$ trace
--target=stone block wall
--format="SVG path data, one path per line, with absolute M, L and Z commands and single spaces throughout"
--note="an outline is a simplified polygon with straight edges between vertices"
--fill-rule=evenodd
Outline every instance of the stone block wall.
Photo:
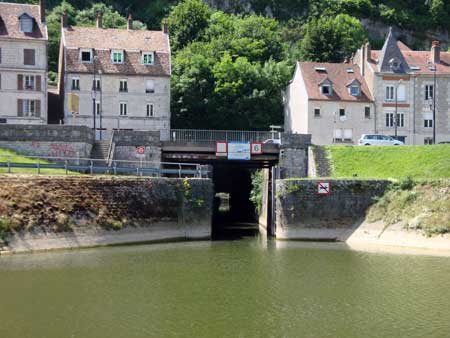
M 311 180 L 277 180 L 276 189 L 276 238 L 288 239 L 317 238 L 336 238 L 341 232 L 349 229 L 364 216 L 366 211 L 374 202 L 376 198 L 382 196 L 390 183 L 389 181 L 364 180 L 333 180 L 329 181 Z M 330 195 L 318 195 L 318 182 L 329 182 L 331 187 Z
M 90 128 L 82 126 L 43 125 L 0 125 L 0 148 L 10 149 L 26 156 L 89 158 L 94 140 L 94 133 Z
M 282 133 L 281 137 L 282 141 L 282 144 L 280 148 L 280 154 L 279 165 L 281 178 L 306 177 L 308 172 L 308 148 L 311 144 L 311 135 Z

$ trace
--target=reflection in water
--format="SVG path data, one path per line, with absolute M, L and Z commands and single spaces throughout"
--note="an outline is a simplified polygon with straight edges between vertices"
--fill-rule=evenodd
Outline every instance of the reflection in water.
M 107 337 L 206 337 L 356 337 L 449 337 L 450 290 L 448 283 L 450 272 L 450 259 L 446 257 L 371 253 L 346 250 L 345 245 L 268 241 L 261 237 L 248 240 L 167 244 L 0 257 L 0 287 L 2 291 L 0 337 L 43 337 L 47 338 L 74 337 L 92 338 Z

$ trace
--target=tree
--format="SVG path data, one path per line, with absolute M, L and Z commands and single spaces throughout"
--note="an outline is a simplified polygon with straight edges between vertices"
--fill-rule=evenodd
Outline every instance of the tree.
M 199 39 L 205 29 L 208 25 L 208 21 L 211 15 L 211 12 L 208 6 L 200 0 L 183 0 L 172 9 L 168 18 L 168 21 L 171 38 L 171 45 L 173 50 L 176 51 L 181 49 L 190 43 Z
M 300 59 L 304 60 L 320 62 L 342 62 L 345 58 L 350 56 L 354 52 L 367 40 L 367 35 L 359 20 L 345 14 L 340 14 L 334 18 L 326 17 L 311 21 L 306 25 L 304 38 L 300 44 L 298 52 Z

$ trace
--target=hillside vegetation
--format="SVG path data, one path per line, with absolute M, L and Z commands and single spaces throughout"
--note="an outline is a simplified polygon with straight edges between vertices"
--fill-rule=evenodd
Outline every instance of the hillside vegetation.
M 430 180 L 446 178 L 450 179 L 450 145 L 435 145 L 431 146 L 364 147 L 352 146 L 326 146 L 332 171 L 332 176 L 337 178 L 348 177 L 390 179 L 403 179 L 407 177 L 417 180 Z

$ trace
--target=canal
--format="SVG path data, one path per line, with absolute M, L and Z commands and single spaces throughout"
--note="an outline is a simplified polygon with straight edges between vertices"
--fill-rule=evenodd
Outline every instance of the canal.
M 70 338 L 193 337 L 198 338 L 255 337 L 343 337 L 347 338 L 376 337 L 450 337 L 450 257 L 357 252 L 346 249 L 345 245 L 277 242 L 256 237 L 232 241 L 198 242 L 110 248 L 0 257 L 0 337 L 16 338 Z

